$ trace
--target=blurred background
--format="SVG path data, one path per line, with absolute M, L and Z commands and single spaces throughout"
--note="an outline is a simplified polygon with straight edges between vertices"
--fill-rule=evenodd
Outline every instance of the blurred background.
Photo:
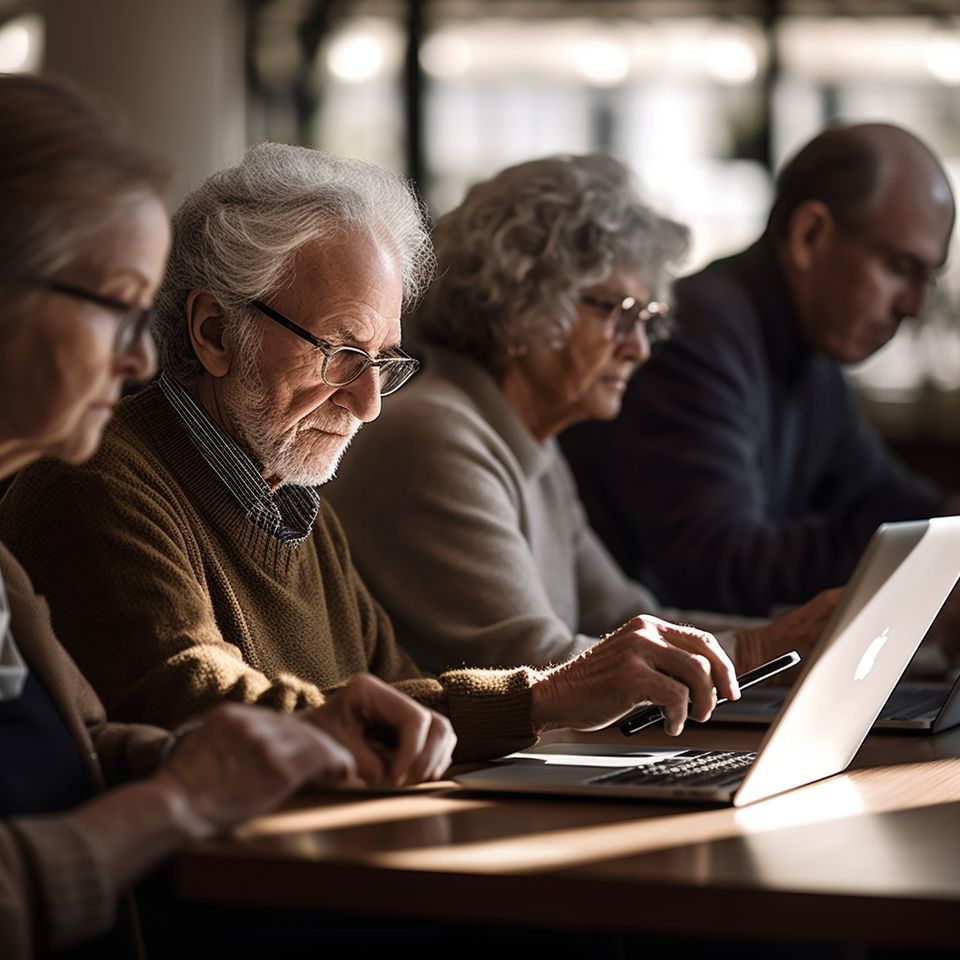
M 749 244 L 761 231 L 771 196 L 772 172 L 792 151 L 832 120 L 889 120 L 920 134 L 938 152 L 960 194 L 960 0 L 406 0 L 0 0 L 0 71 L 30 70 L 69 76 L 125 113 L 141 139 L 176 165 L 172 204 L 201 177 L 238 156 L 247 144 L 269 138 L 370 159 L 414 178 L 433 216 L 457 204 L 470 183 L 514 162 L 554 152 L 609 151 L 635 168 L 662 209 L 692 226 L 694 243 L 685 271 Z M 960 259 L 955 255 L 933 293 L 925 321 L 905 327 L 886 349 L 851 374 L 871 415 L 908 461 L 956 489 L 960 485 Z

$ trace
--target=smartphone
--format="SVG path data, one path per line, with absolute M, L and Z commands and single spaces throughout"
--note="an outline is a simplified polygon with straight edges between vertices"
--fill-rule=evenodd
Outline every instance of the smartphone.
M 801 657 L 795 650 L 771 660 L 737 677 L 737 681 L 741 690 L 748 688 L 792 667 L 801 661 Z M 619 730 L 625 735 L 631 735 L 664 719 L 665 716 L 659 705 L 649 705 L 633 712 L 619 722 Z M 727 698 L 718 698 L 717 705 L 727 702 Z

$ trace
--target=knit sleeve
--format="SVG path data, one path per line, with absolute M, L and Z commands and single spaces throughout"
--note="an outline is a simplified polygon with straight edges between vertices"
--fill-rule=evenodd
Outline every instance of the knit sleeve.
M 320 688 L 289 673 L 270 678 L 256 667 L 257 653 L 226 640 L 213 608 L 206 572 L 178 491 L 165 489 L 155 475 L 148 484 L 122 456 L 101 456 L 80 469 L 43 461 L 20 473 L 0 508 L 0 534 L 16 553 L 54 612 L 56 632 L 101 698 L 109 715 L 133 722 L 147 722 L 170 728 L 225 699 L 291 711 L 324 702 Z M 98 737 L 111 750 L 117 743 L 115 731 L 103 726 Z M 138 766 L 147 757 L 131 759 Z
M 521 667 L 510 670 L 494 670 L 468 669 L 447 671 L 434 680 L 428 678 L 396 684 L 399 688 L 420 702 L 447 715 L 450 719 L 458 738 L 454 759 L 459 762 L 493 759 L 530 746 L 538 737 L 531 724 L 531 687 L 543 673 L 531 668 Z
M 0 825 L 0 954 L 7 960 L 32 957 L 36 952 L 58 949 L 75 942 L 90 938 L 108 929 L 114 922 L 117 898 L 104 866 L 73 819 L 69 815 L 12 819 Z
M 0 823 L 0 955 L 9 960 L 27 960 L 34 955 L 33 943 L 34 921 L 36 910 L 36 892 L 31 882 L 28 866 L 16 834 L 8 822 Z

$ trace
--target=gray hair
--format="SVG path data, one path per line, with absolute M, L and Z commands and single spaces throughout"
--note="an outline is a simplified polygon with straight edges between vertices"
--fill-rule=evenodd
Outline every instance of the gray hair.
M 39 293 L 34 282 L 50 280 L 82 256 L 98 252 L 98 241 L 147 198 L 161 198 L 167 179 L 164 169 L 140 150 L 117 118 L 106 113 L 64 82 L 24 74 L 0 75 L 0 127 L 4 132 L 4 147 L 0 154 L 0 291 L 4 304 L 4 316 L 29 311 Z
M 345 231 L 364 230 L 389 244 L 402 274 L 404 307 L 416 303 L 433 274 L 434 261 L 423 210 L 411 187 L 400 177 L 367 162 L 324 154 L 307 148 L 263 142 L 249 149 L 240 163 L 207 178 L 187 196 L 173 218 L 173 241 L 167 272 L 157 296 L 157 337 L 162 367 L 176 380 L 189 381 L 203 370 L 192 348 L 185 312 L 187 298 L 193 290 L 206 290 L 220 303 L 241 357 L 248 361 L 260 341 L 262 326 L 253 320 L 250 300 L 268 299 L 290 281 L 290 268 L 297 251 L 309 242 L 336 238 Z
M 619 267 L 639 271 L 654 298 L 667 300 L 670 292 L 670 267 L 685 254 L 690 237 L 687 228 L 656 213 L 643 199 L 635 177 L 625 166 L 607 155 L 553 156 L 513 166 L 470 189 L 461 205 L 440 219 L 433 234 L 440 274 L 411 322 L 415 333 L 425 341 L 470 356 L 498 377 L 506 370 L 512 348 L 533 336 L 561 342 L 573 326 L 578 292 L 602 281 Z

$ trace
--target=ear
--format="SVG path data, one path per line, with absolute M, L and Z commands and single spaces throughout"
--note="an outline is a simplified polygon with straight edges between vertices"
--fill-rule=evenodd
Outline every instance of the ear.
M 808 200 L 798 204 L 791 217 L 786 238 L 786 249 L 789 258 L 797 269 L 804 271 L 809 270 L 825 248 L 835 229 L 833 217 L 828 207 L 819 200 Z
M 186 302 L 186 312 L 191 342 L 196 355 L 208 373 L 217 378 L 223 377 L 229 372 L 231 365 L 231 346 L 224 338 L 224 317 L 221 305 L 208 291 L 194 290 L 189 295 Z

